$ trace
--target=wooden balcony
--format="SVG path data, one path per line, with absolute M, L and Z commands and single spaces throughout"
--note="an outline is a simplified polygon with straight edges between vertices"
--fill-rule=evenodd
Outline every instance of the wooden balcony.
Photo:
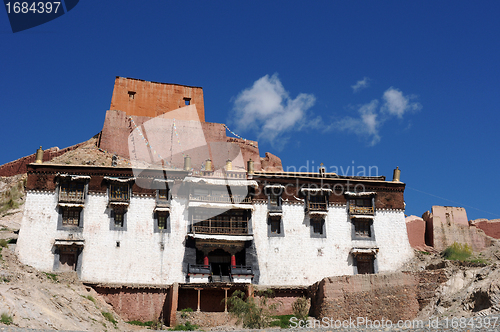
M 70 203 L 76 203 L 83 204 L 84 202 L 84 195 L 83 191 L 71 191 L 67 192 L 61 191 L 59 194 L 59 202 Z
M 194 233 L 204 234 L 219 235 L 247 235 L 248 233 L 248 227 L 226 226 L 206 226 L 194 225 L 193 228 Z
M 373 215 L 374 213 L 374 207 L 372 206 L 366 207 L 354 206 L 350 205 L 349 208 L 349 213 L 352 215 Z
M 215 203 L 245 203 L 249 204 L 253 202 L 250 196 L 246 196 L 232 195 L 234 196 L 226 195 L 197 195 L 191 194 L 190 193 L 189 198 L 191 201 L 195 201 Z
M 309 202 L 311 201 L 307 202 L 307 211 L 325 211 L 325 213 L 328 209 L 328 206 L 326 202 Z

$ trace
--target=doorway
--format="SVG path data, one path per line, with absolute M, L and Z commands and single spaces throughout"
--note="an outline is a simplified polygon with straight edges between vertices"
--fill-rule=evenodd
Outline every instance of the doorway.
M 231 254 L 227 252 L 222 249 L 215 249 L 208 254 L 208 257 L 211 268 L 212 269 L 213 279 L 214 282 L 229 282 L 230 268 L 231 258 Z

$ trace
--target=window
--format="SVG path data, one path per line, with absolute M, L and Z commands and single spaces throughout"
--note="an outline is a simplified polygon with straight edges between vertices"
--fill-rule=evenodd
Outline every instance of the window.
M 59 256 L 59 267 L 56 269 L 59 271 L 74 271 L 76 270 L 77 260 L 79 252 L 78 248 L 73 246 L 62 246 L 58 248 Z
M 190 105 L 191 103 L 191 98 L 184 98 L 184 102 L 186 106 Z
M 79 226 L 80 222 L 80 214 L 82 210 L 82 208 L 61 207 L 62 211 L 62 225 L 65 226 Z
M 128 91 L 129 99 L 130 100 L 134 100 L 135 98 L 135 96 L 136 92 L 134 91 Z
M 268 236 L 278 236 L 282 234 L 282 219 L 281 217 L 273 216 L 271 217 L 269 217 L 269 231 Z
M 63 182 L 60 184 L 59 201 L 63 202 L 84 203 L 84 191 L 85 185 L 81 182 L 77 182 L 71 181 L 73 182 Z
M 370 215 L 374 213 L 373 201 L 372 198 L 351 198 L 349 201 L 349 212 L 352 214 L 365 214 Z
M 371 274 L 375 273 L 374 262 L 374 255 L 366 254 L 360 254 L 355 257 L 357 269 L 357 274 Z
M 309 211 L 314 210 L 321 210 L 326 211 L 327 209 L 327 196 L 319 193 L 313 194 L 312 192 L 308 197 L 308 209 Z
M 110 200 L 113 201 L 123 201 L 128 202 L 129 200 L 129 188 L 127 184 L 111 184 L 110 187 Z
M 158 196 L 159 200 L 168 200 L 168 190 L 166 189 L 161 189 L 159 190 L 158 191 Z
M 311 221 L 311 225 L 313 229 L 313 233 L 318 234 L 323 234 L 323 220 L 321 219 L 312 219 Z
M 354 228 L 354 232 L 355 238 L 366 238 L 368 239 L 372 237 L 371 226 L 372 222 L 369 220 L 353 220 Z
M 159 230 L 167 230 L 167 226 L 169 214 L 168 212 L 157 212 L 157 226 Z
M 325 226 L 325 219 L 321 217 L 315 217 L 310 219 L 311 237 L 322 238 L 326 237 Z
M 115 228 L 122 228 L 124 227 L 125 213 L 126 213 L 125 209 L 114 209 L 113 212 L 113 219 Z

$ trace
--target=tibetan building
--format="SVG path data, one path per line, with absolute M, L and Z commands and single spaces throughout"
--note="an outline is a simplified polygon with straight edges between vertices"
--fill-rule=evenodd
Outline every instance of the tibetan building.
M 143 292 L 164 296 L 155 307 L 156 313 L 190 307 L 200 309 L 200 292 L 219 300 L 214 308 L 202 303 L 201 310 L 221 311 L 221 302 L 228 290 L 247 289 L 249 285 L 298 287 L 310 285 L 328 276 L 379 273 L 397 270 L 413 255 L 408 239 L 405 223 L 404 183 L 399 181 L 399 169 L 395 170 L 393 180 L 382 177 L 341 176 L 319 168 L 318 172 L 284 172 L 275 158 L 259 158 L 257 143 L 228 137 L 221 130 L 221 125 L 204 122 L 204 108 L 190 104 L 192 100 L 204 101 L 199 87 L 192 95 L 184 86 L 117 78 L 112 107 L 107 113 L 99 144 L 115 154 L 143 162 L 129 167 L 69 165 L 35 163 L 28 165 L 25 212 L 16 249 L 21 261 L 43 271 L 76 271 L 80 279 L 108 296 L 111 302 L 128 289 L 141 288 Z M 156 98 L 151 97 L 133 110 L 148 87 L 161 94 Z M 190 114 L 183 119 L 166 116 L 170 113 L 179 114 L 185 107 Z M 171 89 L 177 93 L 163 98 Z

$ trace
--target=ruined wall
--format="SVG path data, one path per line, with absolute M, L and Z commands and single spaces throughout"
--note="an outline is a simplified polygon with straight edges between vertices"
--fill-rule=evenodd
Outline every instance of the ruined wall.
M 469 225 L 465 209 L 461 207 L 439 206 L 432 206 L 432 214 L 428 211 L 422 216 L 426 223 L 426 244 L 433 246 L 436 250 L 441 251 L 451 245 L 455 242 L 460 243 L 466 243 L 470 245 L 474 251 L 480 251 L 491 245 L 491 241 L 481 229 Z
M 478 228 L 484 231 L 485 234 L 491 237 L 498 239 L 500 239 L 500 219 L 486 220 L 488 219 L 477 219 L 472 221 L 471 220 L 471 225 L 473 225 Z
M 18 159 L 0 166 L 0 176 L 4 176 L 8 177 L 13 176 L 18 174 L 22 174 L 27 172 L 27 165 L 35 162 L 36 156 L 36 152 L 32 154 Z M 49 161 L 67 152 L 74 150 L 87 142 L 83 142 L 78 144 L 62 149 L 55 147 L 45 150 L 44 149 L 43 162 Z
M 162 316 L 165 306 L 169 291 L 169 288 L 131 287 L 118 287 L 94 286 L 94 288 L 100 295 L 104 297 L 106 302 L 112 305 L 114 310 L 126 321 L 137 320 L 142 322 L 159 320 Z
M 366 317 L 372 320 L 379 320 L 383 318 L 394 322 L 415 318 L 419 310 L 419 304 L 417 298 L 418 279 L 414 276 L 400 272 L 398 273 L 333 277 L 325 278 L 313 286 L 315 293 L 312 300 L 312 314 L 319 319 L 325 317 L 342 320 L 359 317 Z
M 265 153 L 265 158 L 260 158 L 261 160 L 261 164 L 262 170 L 266 171 L 267 172 L 278 172 L 283 171 L 282 163 L 280 158 L 268 152 Z
M 190 120 L 205 121 L 204 108 L 203 91 L 201 87 L 194 87 L 182 85 L 152 82 L 136 79 L 120 77 L 116 77 L 111 103 L 110 110 L 119 110 L 123 111 L 128 115 L 155 117 L 182 107 L 186 106 L 186 99 L 189 99 L 189 105 L 195 104 L 198 111 L 197 119 L 190 116 L 182 117 L 177 116 L 179 120 Z
M 425 250 L 426 246 L 425 239 L 426 222 L 421 218 L 413 215 L 405 218 L 406 225 L 408 236 L 409 241 L 412 248 L 421 250 Z

